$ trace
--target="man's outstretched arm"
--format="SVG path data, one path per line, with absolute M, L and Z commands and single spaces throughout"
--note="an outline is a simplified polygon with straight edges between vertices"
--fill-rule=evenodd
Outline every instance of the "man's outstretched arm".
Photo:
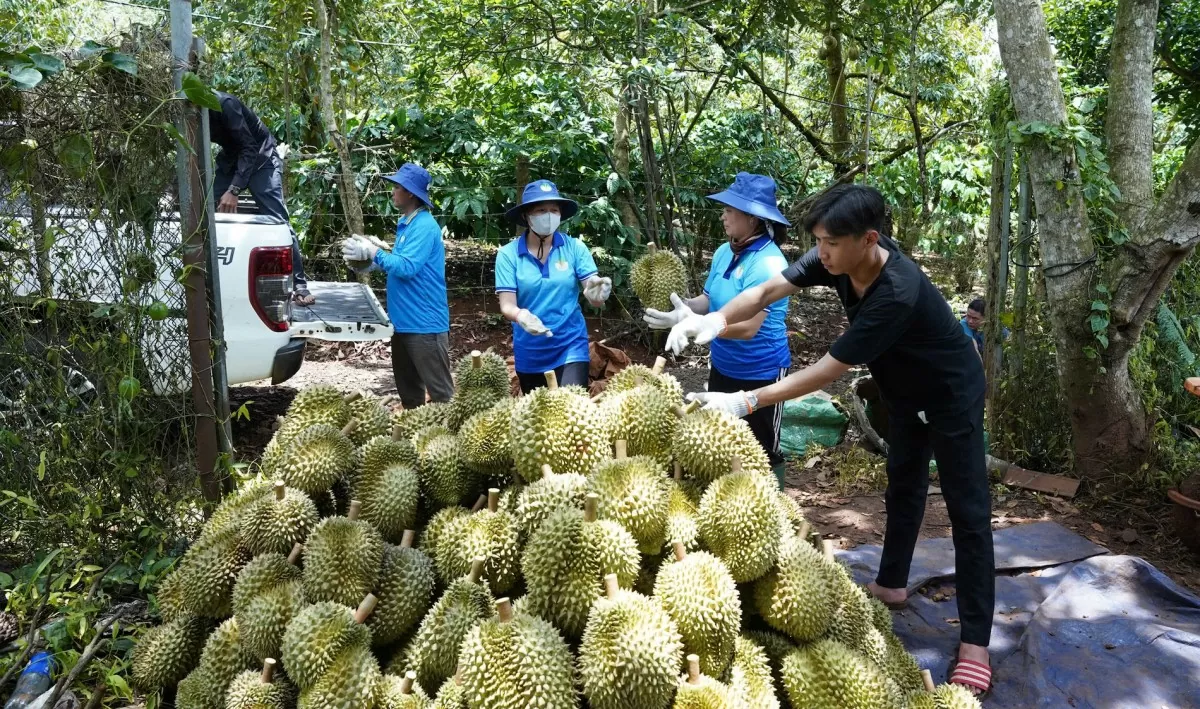
M 673 327 L 667 339 L 666 348 L 678 354 L 687 346 L 689 340 L 694 339 L 697 344 L 705 344 L 724 333 L 730 325 L 735 325 L 751 319 L 759 314 L 769 305 L 780 299 L 796 293 L 800 290 L 781 274 L 762 284 L 746 289 L 718 311 L 705 314 L 688 316 Z
M 827 353 L 823 358 L 813 365 L 793 373 L 778 382 L 750 392 L 720 393 L 712 392 L 689 394 L 688 399 L 702 402 L 706 408 L 720 409 L 740 418 L 751 413 L 751 397 L 747 394 L 754 394 L 757 398 L 756 409 L 804 396 L 827 386 L 848 371 L 852 367 L 835 359 Z

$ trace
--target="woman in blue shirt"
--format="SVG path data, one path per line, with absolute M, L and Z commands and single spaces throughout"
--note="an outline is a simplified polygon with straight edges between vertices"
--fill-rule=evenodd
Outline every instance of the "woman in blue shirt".
M 778 245 L 786 238 L 786 227 L 791 225 L 777 208 L 774 179 L 741 171 L 728 189 L 708 197 L 724 205 L 722 221 L 728 241 L 720 246 L 714 254 L 703 294 L 688 300 L 672 295 L 673 310 L 667 313 L 648 308 L 644 318 L 654 329 L 669 329 L 692 313 L 701 315 L 717 311 L 744 290 L 767 282 L 787 268 L 787 262 Z M 786 327 L 788 301 L 786 297 L 773 303 L 750 320 L 730 326 L 721 336 L 712 342 L 708 391 L 728 393 L 753 390 L 777 382 L 785 376 L 791 362 Z M 745 418 L 779 474 L 783 460 L 778 448 L 782 406 L 773 405 L 761 408 L 749 406 L 751 412 Z M 686 343 L 674 348 L 670 338 L 666 345 L 678 354 Z
M 593 306 L 600 307 L 611 294 L 611 278 L 599 277 L 594 260 L 584 243 L 558 230 L 561 221 L 571 218 L 578 210 L 577 203 L 561 196 L 553 182 L 538 179 L 525 187 L 520 204 L 508 210 L 506 217 L 526 229 L 523 234 L 500 249 L 495 265 L 495 286 L 502 314 L 513 323 L 513 346 L 516 371 L 524 394 L 545 384 L 545 372 L 554 371 L 559 384 L 587 386 L 590 358 L 586 325 L 579 301 L 581 291 Z

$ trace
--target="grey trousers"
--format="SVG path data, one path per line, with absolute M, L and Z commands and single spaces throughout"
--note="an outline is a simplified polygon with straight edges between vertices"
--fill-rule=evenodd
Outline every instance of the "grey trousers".
M 394 333 L 391 342 L 392 367 L 398 394 L 405 409 L 415 408 L 426 403 L 426 391 L 433 402 L 448 402 L 454 393 L 448 349 L 448 333 L 428 334 Z
M 270 164 L 265 164 L 251 175 L 247 186 L 260 212 L 280 219 L 288 226 L 292 236 L 293 282 L 295 291 L 303 293 L 307 292 L 307 282 L 297 237 L 290 225 L 290 218 L 284 202 L 282 190 L 282 165 L 279 157 L 274 157 Z M 234 176 L 233 172 L 227 171 L 219 163 L 214 170 L 213 187 L 214 199 L 219 199 L 227 190 Z

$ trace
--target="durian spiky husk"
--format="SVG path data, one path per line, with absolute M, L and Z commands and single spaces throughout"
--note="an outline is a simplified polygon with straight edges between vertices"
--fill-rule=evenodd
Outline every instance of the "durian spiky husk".
M 769 630 L 748 630 L 742 633 L 742 637 L 754 643 L 763 649 L 767 657 L 772 678 L 777 689 L 777 696 L 782 706 L 786 708 L 791 706 L 786 694 L 783 689 L 782 674 L 783 659 L 797 647 L 785 635 Z
M 327 424 L 340 428 L 348 422 L 351 416 L 351 409 L 343 392 L 331 385 L 318 384 L 308 386 L 300 390 L 289 405 L 285 420 L 299 424 L 305 427 L 317 424 Z
M 837 571 L 810 544 L 794 539 L 782 545 L 776 569 L 755 584 L 753 598 L 760 615 L 773 627 L 800 643 L 811 642 L 823 636 L 828 630 L 840 605 L 839 589 L 844 588 L 838 583 Z
M 269 553 L 287 554 L 296 543 L 305 541 L 320 519 L 316 506 L 308 496 L 299 490 L 286 489 L 282 501 L 273 494 L 261 497 L 244 512 L 239 532 L 239 542 L 253 556 Z
M 199 537 L 193 547 L 201 547 L 216 539 L 225 539 L 230 531 L 237 532 L 243 523 L 245 513 L 259 501 L 272 494 L 273 489 L 271 484 L 265 480 L 255 479 L 243 485 L 237 492 L 224 498 L 204 526 Z
M 780 518 L 782 513 L 776 498 L 776 486 L 773 479 L 747 470 L 723 476 L 710 485 L 701 499 L 698 517 L 698 530 L 704 546 L 724 561 L 735 581 L 742 583 L 754 580 L 768 572 L 775 563 L 781 538 Z
M 375 592 L 378 602 L 367 622 L 372 631 L 373 644 L 377 649 L 401 639 L 416 626 L 431 603 L 435 585 L 434 564 L 425 553 L 417 549 L 386 545 L 378 582 Z
M 531 535 L 550 514 L 561 508 L 569 508 L 583 510 L 589 484 L 588 477 L 573 473 L 552 473 L 524 487 L 519 494 L 515 514 L 523 534 L 526 538 Z
M 981 703 L 971 693 L 967 688 L 953 684 L 943 684 L 938 686 L 933 693 L 934 701 L 937 709 L 980 709 Z
M 233 593 L 233 610 L 239 626 L 241 642 L 247 652 L 260 661 L 269 657 L 278 657 L 284 632 L 291 619 L 305 605 L 301 570 L 280 554 L 263 554 L 251 560 L 239 574 Z
M 797 709 L 824 707 L 838 707 L 842 709 L 876 709 L 893 706 L 896 699 L 888 689 L 886 676 L 872 662 L 851 649 L 834 640 L 824 639 L 793 651 L 785 658 L 782 671 L 784 684 L 791 703 Z
M 629 588 L 638 575 L 640 557 L 635 540 L 622 526 L 609 520 L 585 521 L 585 513 L 574 509 L 559 509 L 548 517 L 530 537 L 521 559 L 528 592 L 523 601 L 528 611 L 550 621 L 570 639 L 578 639 L 582 634 L 592 603 L 603 594 L 603 578 L 608 574 L 617 574 L 619 585 Z
M 737 638 L 732 664 L 730 668 L 729 689 L 741 701 L 743 706 L 765 709 L 779 709 L 780 703 L 773 684 L 771 669 L 767 652 L 749 639 L 744 636 Z
M 184 613 L 169 622 L 146 631 L 139 639 L 134 648 L 131 669 L 132 678 L 136 686 L 149 691 L 176 684 L 195 668 L 198 663 L 206 638 L 209 622 L 197 616 Z
M 781 511 L 782 537 L 796 536 L 806 523 L 802 509 L 795 499 L 783 491 L 778 491 L 777 498 Z
M 175 705 L 181 709 L 224 709 L 226 702 L 226 692 L 230 684 L 239 673 L 257 666 L 257 660 L 244 649 L 240 642 L 239 628 L 236 620 L 232 618 L 225 621 L 210 635 L 205 643 L 197 668 L 180 682 Z
M 163 622 L 170 622 L 186 612 L 183 597 L 183 584 L 185 580 L 176 567 L 162 579 L 157 586 L 155 596 L 158 606 L 160 616 Z
M 234 678 L 227 691 L 225 709 L 288 709 L 295 704 L 298 694 L 297 688 L 284 674 L 276 672 L 271 683 L 263 683 L 261 671 L 247 670 Z
M 282 641 L 282 662 L 289 678 L 302 690 L 313 687 L 333 666 L 343 653 L 354 648 L 361 648 L 369 653 L 370 632 L 367 627 L 355 621 L 354 612 L 346 606 L 335 602 L 324 601 L 308 606 L 297 613 L 288 626 Z
M 669 250 L 651 250 L 634 261 L 630 268 L 630 284 L 644 308 L 670 312 L 674 308 L 669 296 L 674 293 L 681 298 L 686 297 L 687 281 L 687 271 L 681 259 Z
M 237 575 L 250 556 L 241 546 L 237 528 L 230 526 L 218 536 L 200 539 L 182 558 L 176 571 L 180 576 L 182 607 L 189 613 L 219 620 L 226 618 L 231 614 L 232 591 Z
M 473 490 L 475 476 L 461 463 L 458 438 L 452 434 L 435 428 L 426 432 L 430 435 L 418 445 L 420 482 L 423 499 L 431 506 L 442 507 L 457 504 Z
M 554 472 L 587 474 L 599 462 L 610 457 L 611 438 L 609 425 L 600 408 L 592 402 L 582 387 L 569 386 L 555 389 L 539 388 L 518 400 L 511 413 L 510 438 L 515 466 L 520 477 L 528 483 L 542 478 L 542 466 L 548 464 Z
M 450 401 L 446 421 L 446 427 L 453 433 L 458 433 L 463 424 L 474 415 L 487 411 L 499 401 L 507 397 L 507 393 L 499 394 L 488 388 L 460 388 L 455 393 Z
M 448 403 L 442 402 L 431 402 L 413 409 L 405 409 L 395 412 L 392 417 L 392 426 L 400 426 L 402 438 L 410 438 L 420 431 L 431 426 L 444 425 L 448 414 Z
M 701 671 L 709 676 L 722 676 L 732 661 L 736 642 L 741 627 L 742 611 L 736 584 L 723 562 L 707 552 L 689 553 L 681 562 L 669 556 L 659 568 L 654 589 L 654 595 L 674 620 L 682 636 L 686 652 L 699 655 Z
M 516 520 L 513 516 L 505 512 L 483 509 L 468 516 L 459 518 L 449 523 L 439 538 L 435 559 L 439 575 L 444 581 L 468 574 L 474 557 L 485 558 L 483 577 L 495 595 L 507 593 L 516 582 L 519 574 L 520 546 L 520 530 Z
M 397 673 L 410 670 L 415 671 L 422 686 L 436 686 L 454 673 L 458 665 L 460 644 L 467 633 L 481 621 L 494 616 L 493 597 L 484 583 L 471 581 L 469 577 L 463 577 L 452 582 L 442 596 L 426 614 L 412 640 L 402 653 L 388 667 L 389 672 Z
M 673 709 L 742 709 L 737 696 L 730 691 L 729 687 L 706 675 L 701 675 L 697 684 L 690 683 L 686 677 L 680 678 L 673 705 Z
M 304 552 L 304 573 L 303 578 L 305 597 L 311 602 L 334 601 L 345 606 L 356 606 L 376 585 L 383 553 L 383 539 L 369 523 L 342 517 L 331 517 L 322 521 L 309 537 Z
M 506 398 L 500 400 L 490 408 L 467 419 L 459 430 L 462 463 L 469 469 L 493 482 L 497 482 L 510 478 L 514 464 L 510 442 L 511 414 L 517 400 Z
M 670 549 L 676 541 L 682 543 L 687 551 L 693 551 L 699 548 L 699 533 L 697 524 L 698 506 L 687 494 L 682 486 L 675 480 L 668 481 L 669 489 L 667 521 L 664 530 L 664 549 Z
M 376 709 L 428 709 L 431 701 L 422 687 L 418 684 L 414 683 L 408 692 L 404 692 L 404 678 L 391 674 L 383 674 L 375 691 L 376 699 Z
M 430 709 L 469 709 L 466 692 L 463 686 L 452 677 L 445 681 L 440 688 Z
M 647 455 L 652 457 L 662 466 L 668 465 L 672 457 L 672 443 L 679 420 L 673 411 L 682 404 L 682 399 L 651 384 L 644 384 L 631 389 L 607 394 L 601 404 L 602 413 L 611 422 L 613 439 L 627 441 L 629 456 Z
M 355 446 L 362 446 L 374 437 L 390 435 L 392 414 L 383 404 L 383 399 L 369 395 L 365 395 L 349 403 L 350 417 L 356 420 L 358 424 L 349 437 Z
M 473 356 L 469 354 L 459 359 L 455 366 L 455 384 L 460 389 L 485 389 L 490 391 L 498 398 L 509 396 L 511 389 L 507 362 L 504 358 L 490 350 L 480 354 L 481 366 L 476 368 L 473 362 Z
M 444 507 L 432 515 L 422 531 L 417 546 L 421 550 L 432 559 L 436 557 L 437 547 L 443 533 L 455 520 L 472 514 L 471 510 L 460 506 Z
M 662 372 L 655 374 L 652 368 L 639 364 L 631 364 L 620 371 L 609 380 L 604 390 L 605 398 L 647 384 L 659 389 L 671 400 L 683 403 L 683 391 L 682 386 L 675 377 L 667 373 Z
M 577 709 L 579 704 L 575 689 L 575 668 L 570 648 L 556 628 L 539 617 L 515 611 L 509 621 L 493 618 L 476 625 L 463 640 L 461 647 L 462 681 L 470 706 L 476 709 L 514 709 L 537 706 L 542 709 Z
M 395 464 L 385 468 L 367 485 L 361 485 L 361 518 L 376 528 L 383 538 L 391 542 L 399 542 L 404 531 L 415 527 L 418 519 L 420 496 L 420 477 L 416 469 L 402 464 Z
M 641 552 L 647 554 L 656 554 L 663 549 L 669 505 L 670 485 L 665 471 L 654 458 L 647 456 L 636 456 L 603 461 L 595 467 L 589 476 L 589 491 L 599 494 L 598 512 L 601 518 L 610 519 L 620 524 L 633 535 Z
M 579 650 L 579 667 L 583 691 L 591 709 L 648 709 L 667 706 L 675 691 L 678 671 L 683 659 L 683 645 L 675 623 L 658 601 L 634 592 L 620 591 L 613 597 L 601 597 L 592 606 Z
M 685 415 L 678 423 L 672 443 L 672 453 L 688 474 L 706 484 L 732 471 L 732 459 L 739 457 L 744 471 L 770 476 L 771 471 L 767 455 L 746 422 L 723 411 L 704 408 Z
M 271 472 L 285 482 L 289 487 L 298 489 L 312 496 L 328 491 L 338 480 L 352 472 L 356 461 L 354 445 L 341 430 L 325 424 L 319 424 L 306 428 L 294 437 L 282 453 Z
M 340 707 L 369 709 L 375 705 L 375 695 L 381 675 L 378 661 L 367 645 L 353 645 L 340 652 L 327 670 L 311 685 L 301 691 L 297 705 L 298 709 L 328 709 Z
M 378 482 L 384 471 L 393 466 L 400 465 L 416 469 L 418 465 L 418 455 L 409 437 L 394 438 L 390 435 L 373 437 L 358 450 L 358 464 L 353 474 L 347 477 L 350 493 L 358 499 L 362 499 Z

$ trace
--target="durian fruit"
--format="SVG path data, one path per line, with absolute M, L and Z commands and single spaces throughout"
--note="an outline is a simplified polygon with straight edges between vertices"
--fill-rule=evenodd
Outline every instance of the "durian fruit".
M 893 624 L 891 612 L 886 605 L 872 595 L 870 595 L 868 601 L 872 614 L 872 623 L 884 636 L 893 634 Z
M 256 659 L 244 650 L 240 642 L 239 628 L 236 619 L 230 618 L 219 625 L 206 641 L 197 668 L 180 683 L 177 691 L 176 704 L 180 709 L 222 709 L 226 703 L 226 690 L 238 674 L 257 665 Z
M 444 579 L 452 579 L 469 573 L 473 559 L 480 557 L 486 559 L 482 576 L 494 593 L 506 593 L 516 583 L 519 572 L 520 546 L 520 530 L 514 515 L 499 511 L 500 490 L 492 488 L 488 491 L 486 508 L 452 522 L 447 526 L 439 539 L 435 559 L 440 576 Z
M 771 668 L 766 651 L 748 638 L 742 636 L 737 638 L 729 679 L 729 691 L 738 698 L 744 707 L 754 707 L 760 709 L 779 709 L 780 703 L 774 688 Z
M 683 396 L 682 386 L 675 377 L 663 371 L 667 360 L 663 357 L 658 356 L 653 367 L 648 367 L 638 364 L 631 364 L 614 375 L 608 382 L 603 393 L 605 397 L 647 384 L 659 389 L 672 400 L 682 402 Z
M 417 547 L 432 559 L 436 557 L 437 548 L 443 533 L 455 520 L 472 514 L 471 510 L 461 506 L 444 507 L 431 516 L 420 536 Z
M 465 421 L 459 430 L 458 436 L 462 462 L 468 469 L 492 482 L 498 482 L 510 478 L 514 463 L 510 438 L 512 411 L 518 400 L 505 397 L 485 411 L 476 414 Z
M 288 676 L 303 693 L 315 688 L 323 677 L 339 669 L 336 665 L 343 655 L 356 648 L 369 652 L 371 637 L 370 631 L 364 623 L 374 608 L 376 597 L 368 594 L 355 610 L 337 602 L 323 601 L 304 608 L 289 623 L 282 642 L 282 661 Z
M 392 426 L 400 426 L 403 437 L 410 438 L 423 429 L 436 425 L 445 426 L 448 410 L 448 402 L 430 402 L 413 409 L 403 409 L 394 413 L 392 417 Z
M 265 658 L 261 671 L 248 670 L 237 675 L 229 686 L 226 695 L 225 709 L 288 709 L 294 705 L 298 692 L 296 688 L 286 676 L 276 672 L 277 662 L 274 658 Z
M 663 311 L 671 311 L 674 307 L 670 298 L 671 294 L 675 294 L 682 298 L 686 297 L 687 281 L 687 271 L 681 259 L 669 250 L 658 250 L 657 244 L 649 243 L 645 254 L 634 261 L 630 269 L 630 281 L 632 289 L 645 308 Z
M 967 688 L 960 685 L 946 683 L 935 687 L 931 676 L 928 670 L 921 670 L 925 690 L 931 694 L 936 709 L 981 709 L 981 703 Z
M 882 636 L 886 649 L 883 663 L 881 667 L 889 678 L 897 684 L 902 692 L 909 692 L 917 690 L 922 686 L 921 675 L 922 671 L 915 658 L 905 648 L 897 637 L 890 633 Z M 878 632 L 876 628 L 873 633 Z
M 314 685 L 301 691 L 296 709 L 327 709 L 331 707 L 356 707 L 368 709 L 376 705 L 376 693 L 381 675 L 378 661 L 368 647 L 356 644 L 342 651 L 336 658 L 326 672 L 319 677 Z
M 392 429 L 391 418 L 391 412 L 386 408 L 387 400 L 372 396 L 361 396 L 348 404 L 350 417 L 359 423 L 349 436 L 354 446 L 362 446 L 375 437 L 389 435 Z
M 742 612 L 737 588 L 733 578 L 721 560 L 706 552 L 687 553 L 682 544 L 677 542 L 673 551 L 674 559 L 664 562 L 658 572 L 653 594 L 675 622 L 681 634 L 686 651 L 699 657 L 703 674 L 715 677 L 722 676 L 732 661 L 738 636 L 741 628 Z
M 744 471 L 771 477 L 771 470 L 766 453 L 745 421 L 723 411 L 705 408 L 698 409 L 699 402 L 692 402 L 687 408 L 677 409 L 676 413 L 680 418 L 672 443 L 672 452 L 687 473 L 704 483 L 710 483 L 732 470 L 732 462 L 735 457 L 739 458 Z
M 580 705 L 575 689 L 575 669 L 570 649 L 558 630 L 540 617 L 526 613 L 514 613 L 509 598 L 496 600 L 497 616 L 475 626 L 463 640 L 461 648 L 462 681 L 469 705 L 475 709 L 515 709 L 527 707 L 546 709 L 576 709 Z
M 458 438 L 442 427 L 436 426 L 417 434 L 414 438 L 419 457 L 419 471 L 422 496 L 430 506 L 442 507 L 456 504 L 472 491 L 474 477 L 460 461 Z
M 843 587 L 838 583 L 837 572 L 829 562 L 808 543 L 794 539 L 783 543 L 775 569 L 755 585 L 753 595 L 755 605 L 762 618 L 772 627 L 783 632 L 797 642 L 808 643 L 822 637 L 829 629 L 840 606 L 838 591 Z
M 318 522 L 319 518 L 316 506 L 310 498 L 301 491 L 288 489 L 284 481 L 280 480 L 273 484 L 274 495 L 262 497 L 244 512 L 239 531 L 241 544 L 252 556 L 269 553 L 286 554 L 296 543 L 304 542 Z
M 460 669 L 455 676 L 445 681 L 440 688 L 430 709 L 469 709 L 465 688 L 462 684 L 462 674 Z
M 326 492 L 342 477 L 352 472 L 355 464 L 355 447 L 348 436 L 357 428 L 357 422 L 353 419 L 341 430 L 326 424 L 319 424 L 306 428 L 296 435 L 287 446 L 270 472 L 280 478 L 290 487 L 298 489 L 311 496 Z
M 675 542 L 682 543 L 687 551 L 693 551 L 699 548 L 699 533 L 697 524 L 698 510 L 698 498 L 694 500 L 687 492 L 681 480 L 681 468 L 676 465 L 674 478 L 668 482 L 669 491 L 668 496 L 667 518 L 664 530 L 664 548 L 673 549 Z
M 236 532 L 241 528 L 246 512 L 263 499 L 269 497 L 272 491 L 272 486 L 262 479 L 256 479 L 247 483 L 234 493 L 224 498 L 204 526 L 198 539 L 192 547 L 201 547 L 213 540 L 226 538 L 231 531 Z
M 508 397 L 511 391 L 510 381 L 507 363 L 504 358 L 490 350 L 484 353 L 474 349 L 469 357 L 465 357 L 456 362 L 455 379 L 458 389 L 484 389 L 493 393 L 498 399 Z
M 495 393 L 488 389 L 461 388 L 455 392 L 449 404 L 449 410 L 447 415 L 446 426 L 451 433 L 458 433 L 464 423 L 474 415 L 487 411 L 501 399 Z
M 524 487 L 518 495 L 515 514 L 523 536 L 528 538 L 550 514 L 561 508 L 583 509 L 588 490 L 589 482 L 586 476 L 575 473 L 555 473 L 550 465 L 544 465 L 540 479 Z
M 528 539 L 521 561 L 528 592 L 522 602 L 528 611 L 553 623 L 569 639 L 574 640 L 582 635 L 592 603 L 603 594 L 603 577 L 609 574 L 616 574 L 621 585 L 630 588 L 638 574 L 640 557 L 635 540 L 625 529 L 615 522 L 597 519 L 598 495 L 588 494 L 584 512 L 567 508 L 560 509 L 551 514 Z
M 537 481 L 542 473 L 542 466 L 548 464 L 557 472 L 587 474 L 601 461 L 610 457 L 610 427 L 598 405 L 592 402 L 582 387 L 559 388 L 553 371 L 546 373 L 547 386 L 536 390 L 518 400 L 512 410 L 510 433 L 513 456 L 518 475 L 527 482 Z
M 229 526 L 218 536 L 202 537 L 188 551 L 180 561 L 176 571 L 180 576 L 182 608 L 193 614 L 220 620 L 228 617 L 232 611 L 232 592 L 237 575 L 249 557 L 240 543 L 238 527 Z
M 668 514 L 670 487 L 666 472 L 653 458 L 646 456 L 627 457 L 626 441 L 618 440 L 616 444 L 616 459 L 604 461 L 595 467 L 589 476 L 589 491 L 599 495 L 599 514 L 602 519 L 610 519 L 620 524 L 633 535 L 641 552 L 647 554 L 657 554 L 662 550 Z
M 803 512 L 798 503 L 789 495 L 782 491 L 777 491 L 777 498 L 781 512 L 781 538 L 794 536 L 804 540 L 811 529 L 811 525 L 804 517 Z
M 674 703 L 670 706 L 674 709 L 743 709 L 737 697 L 727 686 L 700 672 L 700 659 L 696 655 L 692 654 L 687 656 L 687 674 L 678 681 Z
M 383 675 L 376 691 L 377 709 L 428 709 L 431 701 L 426 693 L 416 682 L 416 672 L 408 671 L 403 678 L 390 674 Z
M 251 560 L 239 574 L 233 593 L 233 612 L 238 624 L 241 645 L 255 660 L 278 656 L 284 632 L 289 622 L 305 604 L 301 571 L 296 565 L 304 546 L 297 543 L 288 557 L 271 553 L 261 555 Z
M 842 709 L 878 709 L 895 705 L 895 699 L 889 691 L 886 678 L 882 671 L 862 655 L 834 640 L 822 639 L 793 651 L 785 658 L 782 671 L 784 685 L 792 706 L 798 709 L 812 707 L 838 707 Z
M 425 553 L 412 547 L 415 531 L 405 530 L 400 546 L 385 545 L 379 579 L 374 592 L 379 601 L 368 623 L 372 631 L 373 646 L 379 648 L 390 644 L 406 636 L 418 623 L 431 603 L 435 584 L 434 564 Z
M 423 618 L 415 635 L 402 654 L 388 667 L 389 671 L 416 671 L 421 686 L 437 686 L 454 672 L 458 665 L 460 645 L 469 631 L 481 621 L 491 617 L 494 612 L 492 595 L 481 579 L 485 559 L 477 558 L 473 562 L 470 574 L 451 583 L 445 592 Z
M 657 600 L 629 591 L 620 591 L 615 573 L 605 576 L 606 596 L 595 601 L 590 612 L 579 650 L 579 666 L 583 691 L 591 709 L 663 709 L 668 706 L 675 692 L 678 671 L 683 659 L 683 645 L 675 623 Z
M 732 462 L 733 471 L 712 483 L 701 498 L 697 524 L 699 533 L 704 546 L 724 561 L 735 581 L 742 583 L 757 579 L 770 570 L 775 563 L 781 539 L 780 510 L 776 496 L 776 487 L 772 478 L 740 468 L 740 459 L 735 457 Z
M 305 565 L 303 579 L 305 596 L 309 602 L 333 601 L 349 607 L 375 589 L 382 559 L 384 542 L 378 532 L 369 524 L 358 519 L 361 505 L 357 500 L 351 502 L 348 517 L 332 517 L 321 521 L 310 536 L 304 550 Z
M 131 672 L 135 685 L 147 691 L 175 685 L 194 669 L 198 662 L 205 642 L 209 621 L 191 614 L 182 614 L 172 621 L 152 628 L 142 635 L 134 647 Z
M 662 467 L 669 465 L 672 455 L 672 443 L 679 418 L 673 413 L 682 403 L 682 399 L 651 384 L 645 384 L 627 390 L 606 394 L 600 404 L 604 417 L 610 421 L 612 435 L 615 439 L 627 441 L 629 454 L 633 456 L 652 456 Z
M 183 597 L 183 584 L 184 580 L 177 567 L 159 581 L 154 595 L 158 606 L 159 614 L 163 622 L 169 622 L 186 613 Z
M 400 465 L 415 469 L 418 465 L 418 456 L 411 439 L 412 435 L 407 435 L 402 427 L 397 425 L 392 428 L 389 435 L 373 437 L 360 447 L 357 453 L 357 464 L 354 471 L 346 477 L 350 493 L 357 497 L 363 497 L 363 491 L 376 485 L 385 470 L 393 466 Z
M 743 632 L 742 637 L 752 642 L 761 648 L 766 655 L 773 682 L 773 687 L 782 688 L 782 669 L 784 657 L 796 649 L 796 645 L 791 642 L 785 635 L 768 630 L 748 630 Z M 778 697 L 782 706 L 787 707 L 791 706 L 785 693 L 781 688 Z
M 420 477 L 417 471 L 417 456 L 410 441 L 396 438 L 401 433 L 397 426 L 392 437 L 376 437 L 360 449 L 361 459 L 351 492 L 362 501 L 361 518 L 377 529 L 384 539 L 393 542 L 398 541 L 405 530 L 416 526 L 420 499 Z
M 351 404 L 361 397 L 361 393 L 346 395 L 331 385 L 311 385 L 299 391 L 289 406 L 286 415 L 286 423 L 299 429 L 318 424 L 325 424 L 340 428 L 351 419 Z

